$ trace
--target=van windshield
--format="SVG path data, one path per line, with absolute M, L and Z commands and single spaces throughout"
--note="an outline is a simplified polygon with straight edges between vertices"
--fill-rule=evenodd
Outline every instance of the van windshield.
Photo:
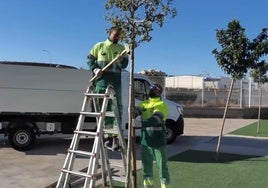
M 147 81 L 140 79 L 135 79 L 134 82 L 134 94 L 136 99 L 140 100 L 144 100 L 148 99 L 149 89 L 150 85 Z

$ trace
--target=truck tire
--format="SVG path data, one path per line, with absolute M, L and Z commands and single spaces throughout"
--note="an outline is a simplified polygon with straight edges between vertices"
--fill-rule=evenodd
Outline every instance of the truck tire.
M 167 136 L 166 134 L 167 138 L 166 136 L 167 141 L 167 144 L 171 144 L 175 142 L 177 136 L 177 132 L 175 127 L 174 124 L 167 123 L 166 126 L 166 130 Z
M 178 136 L 183 134 L 184 132 L 184 121 L 183 116 L 180 116 L 177 122 L 177 124 L 178 130 L 177 128 L 178 132 L 177 131 L 178 135 Z
M 14 127 L 10 129 L 8 137 L 10 145 L 15 149 L 19 151 L 23 151 L 28 150 L 31 148 L 34 143 L 36 138 L 33 128 L 29 126 L 25 125 L 22 126 Z

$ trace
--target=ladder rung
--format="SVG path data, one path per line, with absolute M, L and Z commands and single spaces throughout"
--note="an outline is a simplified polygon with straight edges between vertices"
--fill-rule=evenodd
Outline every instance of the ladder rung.
M 119 134 L 118 131 L 119 130 L 113 129 L 103 129 L 103 132 L 109 134 Z
M 103 114 L 102 113 L 98 112 L 84 112 L 82 111 L 79 113 L 90 117 L 99 117 Z M 114 113 L 110 111 L 109 111 L 105 113 L 105 116 L 108 117 L 115 117 Z
M 89 117 L 99 117 L 103 114 L 102 113 L 96 112 L 85 112 L 81 111 L 80 114 L 85 115 Z
M 74 133 L 81 134 L 89 136 L 99 136 L 99 132 L 83 131 L 81 131 L 75 130 Z
M 78 176 L 86 177 L 91 178 L 93 178 L 93 176 L 82 172 L 74 171 L 63 169 L 60 171 L 71 174 Z
M 115 117 L 115 114 L 114 113 L 110 111 L 106 111 L 105 116 L 108 117 Z
M 84 177 L 80 177 L 76 176 L 79 177 L 75 179 L 73 178 L 74 179 L 70 184 L 69 182 L 70 187 L 79 187 L 79 184 L 80 186 L 82 182 L 84 184 L 85 179 Z M 102 176 L 102 172 L 98 172 L 95 176 L 97 181 L 98 180 L 99 180 Z M 99 181 L 98 183 L 98 181 L 95 183 L 95 187 L 104 187 L 102 186 L 100 185 L 104 185 Z M 107 172 L 105 172 L 105 176 L 107 176 Z M 99 182 L 99 186 L 98 184 Z
M 96 98 L 100 98 L 109 97 L 109 95 L 108 94 L 104 94 L 92 93 L 84 93 L 84 95 Z
M 96 154 L 91 152 L 84 151 L 80 150 L 76 150 L 70 149 L 67 151 L 73 153 L 80 155 L 81 156 L 89 157 L 87 156 L 92 156 L 92 157 L 96 156 Z

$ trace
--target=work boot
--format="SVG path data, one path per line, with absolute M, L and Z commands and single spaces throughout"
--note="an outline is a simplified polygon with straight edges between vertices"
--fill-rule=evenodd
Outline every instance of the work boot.
M 107 137 L 104 143 L 104 146 L 107 148 L 112 148 L 113 144 L 113 138 L 112 137 L 108 137 L 108 139 Z
M 167 184 L 161 183 L 161 188 L 169 188 L 169 186 Z
M 145 177 L 143 182 L 144 188 L 153 188 L 154 186 L 154 182 L 152 178 L 150 177 Z
M 114 151 L 118 151 L 120 149 L 119 140 L 115 135 L 113 138 L 112 150 Z

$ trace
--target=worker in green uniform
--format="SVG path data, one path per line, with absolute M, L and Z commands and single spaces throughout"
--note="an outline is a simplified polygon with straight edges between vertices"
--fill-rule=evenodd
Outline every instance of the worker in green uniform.
M 112 64 L 106 71 L 102 72 L 102 68 L 104 67 L 126 48 L 124 46 L 118 43 L 120 39 L 121 29 L 117 27 L 112 27 L 109 31 L 109 35 L 107 40 L 96 44 L 94 46 L 87 57 L 88 61 L 87 63 L 90 69 L 94 74 L 98 76 L 93 85 L 96 93 L 105 93 L 108 85 L 112 85 L 115 91 L 116 98 L 117 100 L 119 113 L 121 118 L 122 111 L 121 96 L 121 73 L 122 69 L 126 68 L 128 64 L 128 55 L 126 55 L 118 60 L 118 61 Z M 118 147 L 118 139 L 114 134 L 112 138 L 110 134 L 105 142 L 105 146 L 114 148 Z M 105 128 L 112 128 L 115 123 L 115 119 L 111 117 L 105 117 Z M 110 102 L 107 107 L 107 111 L 112 111 L 112 103 Z
M 161 183 L 161 188 L 167 188 L 170 180 L 168 168 L 167 164 L 166 143 L 166 131 L 165 122 L 167 118 L 168 112 L 168 107 L 166 103 L 161 99 L 161 95 L 163 90 L 159 84 L 154 84 L 156 85 L 151 86 L 149 92 L 149 99 L 141 102 L 138 106 L 135 111 L 136 115 L 141 115 L 142 124 L 141 146 L 142 167 L 143 179 L 144 188 L 152 188 L 154 184 L 153 179 L 153 161 L 156 160 L 157 165 L 159 169 L 159 175 Z

